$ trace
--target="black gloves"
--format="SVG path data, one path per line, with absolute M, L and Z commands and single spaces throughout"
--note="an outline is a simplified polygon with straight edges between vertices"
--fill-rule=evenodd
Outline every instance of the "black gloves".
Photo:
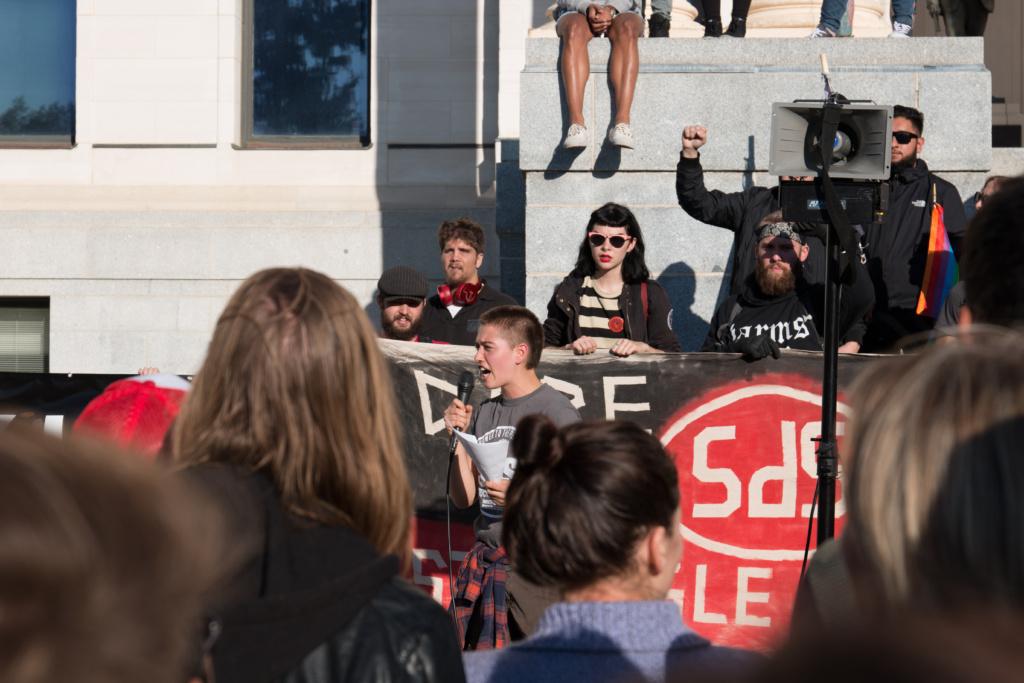
M 770 355 L 776 359 L 780 358 L 781 354 L 779 346 L 768 334 L 758 336 L 746 337 L 726 343 L 723 350 L 727 352 L 741 353 L 746 361 L 755 361 L 765 358 Z

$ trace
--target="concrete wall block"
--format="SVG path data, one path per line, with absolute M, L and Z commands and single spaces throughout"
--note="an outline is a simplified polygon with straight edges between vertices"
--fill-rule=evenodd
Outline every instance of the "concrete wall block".
M 485 106 L 478 112 L 476 101 L 457 101 L 451 103 L 450 127 L 452 140 L 460 143 L 473 142 L 479 144 L 493 143 L 498 135 L 497 116 Z
M 213 0 L 93 0 L 93 13 L 100 16 L 107 15 L 162 16 L 169 15 L 216 15 L 218 11 L 218 3 Z
M 159 19 L 152 15 L 101 15 L 92 17 L 91 24 L 93 42 L 92 56 L 97 59 L 152 59 L 161 56 L 157 49 Z
M 97 185 L 126 186 L 151 185 L 175 185 L 180 186 L 217 185 L 219 177 L 217 160 L 218 150 L 211 148 L 189 149 L 147 149 L 101 148 L 92 150 L 93 170 L 93 183 Z M 208 131 L 192 136 L 192 131 L 178 129 L 174 134 L 189 141 L 213 143 L 217 137 L 214 130 L 212 140 Z M 209 122 L 216 126 L 216 119 L 206 115 L 204 127 L 209 129 Z M 173 123 L 173 116 L 168 115 L 165 125 Z
M 158 20 L 154 48 L 157 56 L 164 59 L 217 59 L 218 55 L 219 22 L 216 13 L 199 16 L 161 16 Z
M 95 100 L 103 101 L 217 101 L 217 58 L 203 59 L 142 59 L 134 60 L 112 59 L 95 59 L 93 65 Z
M 475 185 L 483 189 L 489 188 L 494 182 L 495 162 L 493 149 L 401 149 L 389 148 L 387 152 L 388 182 L 393 185 L 436 185 L 440 184 L 463 185 Z
M 193 331 L 211 334 L 217 320 L 228 300 L 227 296 L 218 298 L 184 297 L 178 300 L 178 313 L 176 329 L 180 331 Z
M 541 73 L 523 72 L 520 84 L 520 165 L 523 170 L 591 170 L 594 164 L 594 152 L 605 132 L 595 129 L 594 99 L 595 79 L 591 78 L 585 88 L 583 113 L 594 141 L 584 150 L 564 150 L 561 146 L 568 124 L 568 114 L 563 108 L 563 100 L 560 90 L 560 77 L 555 73 Z
M 981 65 L 984 61 L 984 44 L 981 38 L 932 38 L 916 37 L 913 42 L 863 39 L 839 41 L 814 42 L 789 38 L 760 38 L 735 44 L 731 41 L 706 41 L 686 39 L 639 40 L 640 64 L 681 70 L 698 68 L 702 65 L 763 67 L 785 65 L 817 73 L 819 69 L 819 54 L 826 53 L 833 73 L 860 67 L 877 67 L 884 69 L 894 66 L 960 67 Z M 527 38 L 526 68 L 539 71 L 552 71 L 559 55 L 559 38 Z M 608 40 L 598 39 L 590 42 L 591 64 L 607 64 L 610 54 L 610 44 Z
M 143 102 L 95 102 L 92 106 L 94 117 L 93 142 L 103 144 L 120 144 L 150 142 L 159 139 L 157 131 L 158 103 L 151 101 Z
M 450 25 L 453 19 L 449 14 L 438 12 L 427 15 L 383 15 L 378 8 L 378 20 L 375 33 L 379 53 L 386 55 L 389 59 L 402 61 L 421 60 L 444 60 L 452 56 L 449 35 Z M 469 37 L 470 42 L 475 42 L 475 31 Z M 459 12 L 460 16 L 466 13 L 464 8 Z M 475 53 L 469 57 L 475 60 Z
M 440 143 L 467 142 L 474 139 L 473 130 L 468 136 L 454 137 L 452 129 L 453 104 L 449 102 L 426 102 L 416 107 L 394 106 L 387 107 L 384 130 L 381 135 L 391 143 Z
M 386 92 L 386 99 L 391 102 L 417 103 L 422 102 L 474 101 L 477 84 L 477 67 L 475 63 L 463 60 L 438 59 L 432 60 L 405 60 L 389 59 L 388 80 Z M 489 77 L 496 78 L 497 74 L 496 67 L 488 65 Z
M 496 176 L 497 191 L 495 213 L 495 222 L 500 231 L 507 233 L 517 233 L 522 234 L 525 228 L 525 180 L 517 161 L 497 163 Z
M 50 303 L 51 336 L 63 335 L 67 331 L 97 330 L 116 331 L 172 331 L 178 328 L 178 300 L 146 296 L 121 295 L 117 296 L 53 296 Z M 127 291 L 133 283 L 124 283 Z
M 34 225 L 29 219 L 18 225 L 3 224 L 0 228 L 0 241 L 3 245 L 4 257 L 4 278 L 41 278 L 82 276 L 88 269 L 90 246 L 88 236 L 84 231 L 79 231 Z M 53 249 L 53 245 L 61 245 L 59 252 Z
M 209 277 L 212 273 L 209 256 L 211 236 L 207 230 L 192 228 L 174 228 L 166 230 L 139 226 L 133 229 L 115 228 L 99 228 L 88 231 L 86 252 L 88 259 L 84 272 L 66 275 L 90 278 L 196 278 Z M 51 273 L 62 272 L 52 267 Z
M 592 108 L 584 112 L 594 140 L 588 148 L 572 158 L 557 149 L 561 139 L 554 136 L 567 125 L 560 98 L 556 43 L 542 46 L 551 63 L 539 64 L 534 61 L 541 39 L 528 40 L 528 65 L 521 78 L 521 166 L 526 170 L 545 170 L 551 176 L 569 170 L 625 171 L 668 170 L 676 166 L 681 128 L 688 123 L 708 124 L 712 138 L 704 153 L 705 168 L 716 170 L 766 169 L 769 162 L 771 103 L 821 97 L 821 80 L 809 44 L 796 49 L 794 40 L 744 41 L 743 45 L 700 46 L 700 53 L 692 53 L 699 41 L 659 41 L 666 44 L 655 51 L 645 42 L 632 116 L 637 149 L 619 150 L 604 143 L 604 134 L 612 119 L 610 88 L 606 80 L 607 49 L 594 40 L 591 67 Z M 893 41 L 855 41 L 866 53 L 848 62 L 833 62 L 832 86 L 852 99 L 872 99 L 880 104 L 908 104 L 922 107 L 928 120 L 932 109 L 938 115 L 928 127 L 932 160 L 938 169 L 981 170 L 990 166 L 990 141 L 991 77 L 980 58 L 974 63 L 975 41 L 930 42 L 921 38 L 921 46 L 884 47 Z M 949 93 L 955 93 L 963 106 L 949 110 Z M 965 126 L 959 109 L 970 112 L 972 125 Z M 644 56 L 653 52 L 661 61 L 644 61 Z M 737 131 L 726 137 L 715 137 L 715 131 Z M 954 53 L 953 57 L 942 57 L 942 46 Z M 725 47 L 729 47 L 730 61 L 722 61 Z
M 218 102 L 201 101 L 199 102 L 159 102 L 156 113 L 156 135 L 155 139 L 164 144 L 216 144 L 218 135 Z M 146 142 L 146 140 L 137 140 L 137 142 Z
M 926 145 L 922 154 L 928 158 L 930 168 L 957 170 L 986 170 L 992 167 L 991 128 L 992 116 L 990 107 L 979 106 L 981 102 L 990 103 L 992 95 L 991 78 L 987 71 L 982 78 L 975 72 L 962 73 L 925 73 L 920 76 L 918 107 L 924 115 Z
M 339 278 L 375 277 L 380 271 L 380 236 L 377 230 L 321 228 L 301 228 L 228 229 L 215 231 L 210 238 L 210 268 L 207 277 L 216 273 L 229 278 L 244 278 L 261 269 L 278 266 L 302 266 L 325 272 Z
M 469 12 L 476 13 L 478 5 L 486 5 L 485 9 L 493 11 L 490 5 L 497 4 L 496 0 L 486 0 L 482 2 L 463 0 L 432 0 L 428 3 L 409 2 L 405 0 L 378 0 L 376 4 L 376 11 L 379 18 L 406 17 L 430 17 L 439 15 L 454 16 L 463 16 Z
M 652 271 L 659 272 L 676 264 L 683 264 L 695 273 L 723 272 L 726 268 L 733 236 L 732 232 L 693 221 L 680 209 L 638 206 L 633 209 L 644 235 L 646 263 Z M 526 228 L 527 262 L 530 273 L 566 273 L 572 269 L 591 213 L 595 207 L 540 207 L 528 206 Z

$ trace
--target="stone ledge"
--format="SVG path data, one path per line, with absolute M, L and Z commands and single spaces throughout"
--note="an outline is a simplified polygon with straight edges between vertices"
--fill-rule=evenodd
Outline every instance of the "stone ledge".
M 653 41 L 671 45 L 641 44 L 642 65 L 632 111 L 636 149 L 623 151 L 605 143 L 605 132 L 612 119 L 613 103 L 607 79 L 603 74 L 589 80 L 584 98 L 584 115 L 591 133 L 588 147 L 570 152 L 559 147 L 568 124 L 557 67 L 558 42 L 551 39 L 531 39 L 527 44 L 528 64 L 521 77 L 520 169 L 545 172 L 547 178 L 571 171 L 592 172 L 600 178 L 621 171 L 673 171 L 678 159 L 680 130 L 689 123 L 709 126 L 710 142 L 701 152 L 704 168 L 713 171 L 753 171 L 767 169 L 772 102 L 821 98 L 823 85 L 817 71 L 819 50 L 832 54 L 833 87 L 852 99 L 871 99 L 880 104 L 904 104 L 920 108 L 925 113 L 926 156 L 935 171 L 986 171 L 991 165 L 991 74 L 984 68 L 981 39 L 922 38 L 903 42 L 877 39 L 821 41 L 827 45 L 791 39 L 766 39 L 758 41 L 729 41 L 728 46 L 682 39 Z M 591 49 L 593 74 L 604 71 L 609 47 L 596 40 Z
M 982 38 L 959 38 L 930 37 L 899 40 L 883 38 L 835 39 L 763 38 L 710 41 L 681 38 L 657 39 L 640 39 L 639 44 L 641 70 L 652 65 L 669 65 L 680 67 L 687 65 L 715 66 L 728 65 L 753 71 L 758 67 L 786 64 L 796 69 L 819 72 L 819 53 L 827 53 L 831 69 L 836 72 L 866 66 L 888 66 L 897 65 L 926 69 L 959 66 L 984 68 L 984 43 Z M 529 38 L 526 44 L 526 71 L 556 72 L 559 53 L 559 40 L 555 38 Z M 590 42 L 591 69 L 599 65 L 603 70 L 611 52 L 608 40 L 596 39 Z

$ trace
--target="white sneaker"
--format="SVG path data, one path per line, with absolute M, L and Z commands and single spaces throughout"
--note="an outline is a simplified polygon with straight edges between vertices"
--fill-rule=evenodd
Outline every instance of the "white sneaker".
M 634 146 L 634 138 L 629 124 L 624 123 L 620 123 L 609 129 L 607 139 L 613 145 L 632 149 Z
M 588 143 L 588 131 L 586 127 L 582 125 L 574 123 L 570 125 L 563 143 L 563 147 L 567 149 L 572 149 L 585 148 Z
M 812 38 L 832 38 L 837 37 L 837 33 L 823 24 L 819 24 L 813 32 L 807 37 Z
M 910 25 L 898 22 L 894 22 L 892 31 L 889 35 L 890 38 L 909 38 L 912 34 L 912 26 Z

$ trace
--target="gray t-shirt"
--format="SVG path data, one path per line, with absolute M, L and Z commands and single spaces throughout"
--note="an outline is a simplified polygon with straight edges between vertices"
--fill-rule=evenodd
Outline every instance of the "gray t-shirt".
M 528 395 L 514 399 L 506 399 L 501 396 L 484 401 L 474 412 L 469 431 L 482 443 L 492 443 L 503 441 L 508 446 L 515 434 L 516 426 L 523 417 L 534 414 L 543 414 L 560 427 L 580 420 L 580 415 L 566 396 L 543 383 L 538 389 Z M 478 498 L 481 514 L 477 517 L 474 526 L 477 539 L 491 547 L 498 547 L 501 542 L 501 520 L 503 508 L 494 504 L 483 485 L 483 476 L 478 476 Z M 508 454 L 502 478 L 511 479 L 515 471 L 516 463 L 515 458 Z

